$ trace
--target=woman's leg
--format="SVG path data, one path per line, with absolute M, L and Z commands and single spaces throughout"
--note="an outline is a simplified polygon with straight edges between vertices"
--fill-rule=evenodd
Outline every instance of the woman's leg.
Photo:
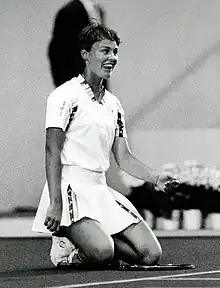
M 99 264 L 101 265 L 110 263 L 114 255 L 114 244 L 113 240 L 110 236 L 106 234 L 103 228 L 100 223 L 96 221 L 89 218 L 84 218 L 74 223 L 68 227 L 63 227 L 62 229 L 65 236 L 67 238 L 73 243 L 75 247 L 79 249 L 79 256 L 84 263 L 93 264 Z
M 161 255 L 162 251 L 161 247 L 156 237 L 152 231 L 149 227 L 144 221 L 140 221 L 139 223 L 131 225 L 124 230 L 112 236 L 115 244 L 115 257 L 129 263 L 147 265 L 154 265 L 158 262 Z

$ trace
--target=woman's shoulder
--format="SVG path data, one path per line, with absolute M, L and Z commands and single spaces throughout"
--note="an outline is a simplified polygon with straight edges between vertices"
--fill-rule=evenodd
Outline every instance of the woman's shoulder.
M 105 95 L 106 99 L 107 99 L 112 102 L 117 103 L 119 100 L 117 96 L 112 92 L 107 89 L 105 89 Z
M 57 87 L 50 93 L 49 97 L 56 97 L 63 96 L 63 97 L 72 95 L 77 94 L 78 90 L 79 90 L 80 86 L 79 82 L 77 81 L 77 77 L 75 77 L 67 81 L 61 85 Z
M 110 103 L 115 106 L 118 107 L 120 107 L 121 109 L 122 106 L 120 101 L 118 97 L 110 91 L 106 89 L 105 92 L 106 102 Z

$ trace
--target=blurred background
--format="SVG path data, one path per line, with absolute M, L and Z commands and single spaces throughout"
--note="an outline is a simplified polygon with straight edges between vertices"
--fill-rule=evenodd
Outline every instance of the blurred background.
M 119 61 L 109 85 L 110 90 L 118 96 L 125 110 L 130 145 L 134 155 L 153 168 L 177 175 L 181 181 L 181 188 L 172 195 L 172 207 L 159 212 L 158 207 L 160 199 L 152 200 L 146 191 L 150 191 L 146 184 L 119 171 L 113 159 L 111 159 L 112 165 L 107 175 L 109 185 L 129 197 L 142 213 L 153 229 L 162 230 L 202 230 L 207 229 L 216 230 L 220 229 L 219 207 L 219 179 L 220 155 L 219 151 L 220 135 L 220 80 L 220 2 L 216 0 L 190 0 L 186 1 L 176 0 L 163 1 L 159 0 L 100 0 L 99 2 L 105 12 L 105 23 L 118 32 L 123 42 L 120 47 Z M 33 216 L 38 204 L 45 180 L 44 165 L 44 127 L 47 97 L 54 88 L 46 53 L 51 35 L 55 15 L 60 8 L 70 1 L 58 0 L 48 1 L 20 0 L 18 3 L 12 0 L 1 0 L 1 22 L 0 83 L 1 87 L 0 136 L 1 163 L 0 176 L 0 214 L 2 218 L 27 214 Z M 7 228 L 0 229 L 6 233 Z

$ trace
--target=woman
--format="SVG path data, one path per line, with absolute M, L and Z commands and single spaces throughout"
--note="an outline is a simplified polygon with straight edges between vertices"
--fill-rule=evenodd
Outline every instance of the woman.
M 46 127 L 46 175 L 47 179 L 33 226 L 33 230 L 41 232 L 51 231 L 52 235 L 51 259 L 54 265 L 69 264 L 75 261 L 102 265 L 110 263 L 113 259 L 119 259 L 126 262 L 149 265 L 156 263 L 161 255 L 161 247 L 154 234 L 131 203 L 123 196 L 106 185 L 105 173 L 109 167 L 109 157 L 112 150 L 117 163 L 121 169 L 137 178 L 154 183 L 160 190 L 164 190 L 171 181 L 152 170 L 133 156 L 128 145 L 124 120 L 124 112 L 118 99 L 102 86 L 103 79 L 108 80 L 118 60 L 118 48 L 120 40 L 116 33 L 102 25 L 91 23 L 80 33 L 78 46 L 84 65 L 84 71 L 79 76 L 73 78 L 57 88 L 49 96 L 47 104 Z

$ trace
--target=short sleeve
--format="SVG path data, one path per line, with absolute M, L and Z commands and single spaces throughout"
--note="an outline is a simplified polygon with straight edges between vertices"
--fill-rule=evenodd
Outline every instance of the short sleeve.
M 64 97 L 67 95 L 62 95 L 62 93 L 54 93 L 52 92 L 48 98 L 47 103 L 46 114 L 46 118 L 45 129 L 51 127 L 60 128 L 64 131 L 67 131 L 71 122 L 73 119 L 78 108 L 77 99 L 72 97 Z
M 127 134 L 126 130 L 125 123 L 124 111 L 119 101 L 118 100 L 117 107 L 117 118 L 116 131 L 115 136 L 120 137 L 122 137 L 127 138 Z

